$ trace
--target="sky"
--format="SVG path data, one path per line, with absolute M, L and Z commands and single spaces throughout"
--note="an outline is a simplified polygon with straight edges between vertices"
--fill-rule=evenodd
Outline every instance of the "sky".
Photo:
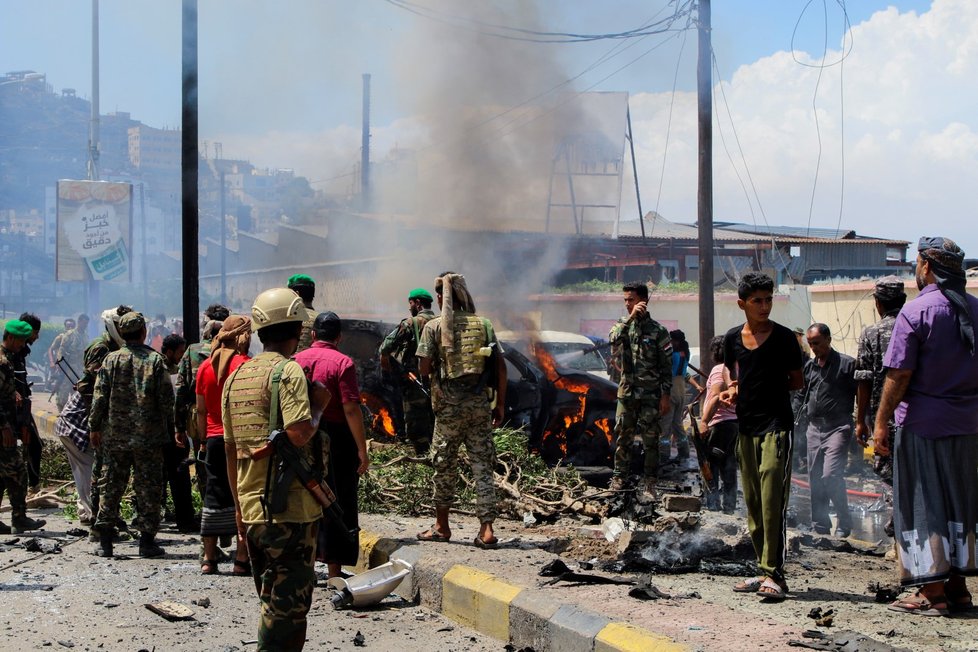
M 948 235 L 978 258 L 978 238 L 969 227 L 978 172 L 978 3 L 972 0 L 882 1 L 781 0 L 777 2 L 713 1 L 712 36 L 716 67 L 714 146 L 714 220 L 853 229 L 860 233 L 915 241 L 922 233 Z M 469 19 L 474 3 L 442 0 L 409 0 L 416 6 L 432 8 L 450 24 L 418 16 L 387 0 L 199 0 L 200 136 L 207 143 L 222 142 L 224 157 L 247 158 L 262 166 L 292 168 L 326 190 L 342 191 L 359 156 L 361 74 L 372 74 L 373 159 L 382 160 L 393 147 L 438 147 L 439 135 L 430 118 L 433 106 L 482 102 L 511 107 L 530 99 L 544 106 L 560 93 L 546 94 L 551 79 L 575 79 L 559 91 L 607 90 L 629 92 L 643 206 L 677 222 L 693 222 L 696 215 L 696 34 L 684 30 L 622 41 L 601 40 L 589 43 L 518 43 L 485 36 Z M 148 125 L 174 127 L 180 124 L 180 1 L 100 0 L 102 112 L 127 111 Z M 0 71 L 30 69 L 45 73 L 57 91 L 68 86 L 89 97 L 91 3 L 81 0 L 0 0 Z M 540 30 L 585 33 L 621 32 L 668 15 L 675 5 L 663 0 L 498 0 L 477 5 L 483 21 Z M 473 55 L 467 48 L 481 48 L 480 72 L 496 94 L 479 93 L 482 80 L 457 63 Z M 623 217 L 636 215 L 633 197 L 625 192 Z

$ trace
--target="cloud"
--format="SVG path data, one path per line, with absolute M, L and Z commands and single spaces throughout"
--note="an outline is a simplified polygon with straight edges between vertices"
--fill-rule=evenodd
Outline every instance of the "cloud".
M 971 234 L 972 190 L 978 186 L 978 84 L 978 3 L 971 0 L 936 0 L 929 11 L 921 13 L 884 9 L 853 28 L 844 63 L 819 70 L 822 52 L 777 52 L 736 69 L 715 91 L 714 162 L 714 214 L 716 220 L 852 228 L 859 233 L 914 240 L 923 232 L 944 234 L 957 240 L 971 253 L 978 255 L 978 237 Z M 632 94 L 631 108 L 644 210 L 655 209 L 675 222 L 696 220 L 697 141 L 695 93 L 663 93 Z M 279 131 L 258 138 L 225 136 L 225 153 L 281 165 L 284 161 L 313 180 L 350 172 L 359 157 L 359 126 L 343 126 L 315 133 Z M 380 161 L 392 147 L 419 147 L 429 144 L 430 120 L 408 117 L 373 129 L 373 160 Z M 626 163 L 622 216 L 636 216 L 630 169 Z M 825 57 L 833 63 L 842 57 L 841 43 Z M 723 52 L 717 52 L 718 64 L 724 70 Z
M 978 255 L 978 241 L 965 221 L 974 202 L 970 192 L 978 182 L 978 125 L 973 108 L 978 102 L 978 89 L 972 81 L 978 74 L 978 3 L 967 0 L 936 0 L 929 12 L 918 14 L 890 8 L 853 27 L 851 50 L 842 64 L 821 70 L 796 64 L 789 52 L 779 52 L 737 69 L 714 99 L 718 116 L 714 128 L 714 219 L 763 222 L 755 203 L 753 216 L 736 172 L 746 181 L 745 160 L 769 224 L 807 225 L 814 190 L 811 226 L 854 228 L 857 232 L 913 240 L 923 232 L 948 234 Z M 693 221 L 696 215 L 696 149 L 695 94 L 676 95 L 660 212 L 677 221 Z M 631 104 L 643 194 L 654 196 L 662 170 L 662 155 L 671 93 L 633 95 Z M 817 66 L 821 53 L 795 53 L 798 60 Z M 727 112 L 727 104 L 743 151 L 741 156 Z M 840 50 L 828 52 L 827 62 L 839 61 Z M 724 138 L 732 156 L 725 154 Z

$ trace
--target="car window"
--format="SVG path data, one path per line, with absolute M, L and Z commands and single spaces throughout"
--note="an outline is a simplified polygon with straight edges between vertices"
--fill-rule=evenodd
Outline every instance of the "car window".
M 550 342 L 541 344 L 553 357 L 558 366 L 582 371 L 606 371 L 606 363 L 597 350 L 593 350 L 593 346 L 582 343 Z

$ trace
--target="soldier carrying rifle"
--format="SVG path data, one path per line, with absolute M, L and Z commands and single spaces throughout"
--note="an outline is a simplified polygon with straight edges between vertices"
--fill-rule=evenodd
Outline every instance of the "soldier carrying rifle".
M 406 435 L 418 455 L 425 455 L 430 448 L 434 423 L 430 394 L 418 379 L 418 366 L 416 353 L 425 325 L 436 316 L 431 308 L 433 300 L 431 294 L 421 287 L 411 291 L 408 298 L 408 305 L 411 316 L 403 319 L 398 326 L 387 335 L 380 347 L 381 365 L 384 370 L 392 372 L 400 386 L 403 404 Z

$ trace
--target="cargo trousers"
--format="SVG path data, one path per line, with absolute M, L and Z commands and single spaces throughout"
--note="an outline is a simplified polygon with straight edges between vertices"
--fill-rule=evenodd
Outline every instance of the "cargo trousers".
M 764 574 L 783 582 L 786 553 L 786 513 L 790 490 L 792 458 L 792 433 L 788 429 L 757 434 L 740 432 L 737 447 L 741 473 L 742 490 L 748 514 L 748 529 L 757 557 L 759 567 Z

